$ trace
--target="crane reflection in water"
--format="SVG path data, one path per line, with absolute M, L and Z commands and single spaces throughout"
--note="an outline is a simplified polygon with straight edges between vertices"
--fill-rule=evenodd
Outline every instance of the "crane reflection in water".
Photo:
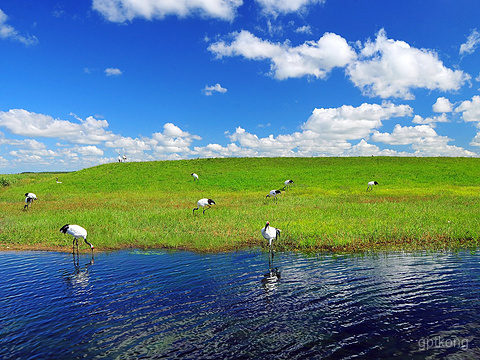
M 90 266 L 94 264 L 94 258 L 93 251 L 90 260 L 86 263 L 80 266 L 80 257 L 78 252 L 72 254 L 73 264 L 74 268 L 73 272 L 69 272 L 65 274 L 65 279 L 69 285 L 73 288 L 79 289 L 83 289 L 87 287 L 89 283 L 89 278 L 90 278 L 88 270 Z
M 269 253 L 269 272 L 265 273 L 261 281 L 262 284 L 267 293 L 271 291 L 275 290 L 281 277 L 281 273 L 278 267 L 274 267 L 274 253 L 272 248 L 270 246 Z

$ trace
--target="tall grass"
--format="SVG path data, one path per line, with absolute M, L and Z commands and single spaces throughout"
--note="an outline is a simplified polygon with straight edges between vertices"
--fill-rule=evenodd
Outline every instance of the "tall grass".
M 479 214 L 480 159 L 464 158 L 411 158 L 371 157 L 365 158 L 237 158 L 106 164 L 70 173 L 40 173 L 9 175 L 13 180 L 10 186 L 0 188 L 0 249 L 44 249 L 71 250 L 72 238 L 59 233 L 61 225 L 76 223 L 88 229 L 89 239 L 97 249 L 116 249 L 128 247 L 188 249 L 202 251 L 224 251 L 255 246 L 266 246 L 266 241 L 261 237 L 260 230 L 267 220 L 283 231 L 276 245 L 279 249 L 316 251 L 320 250 L 351 251 L 370 249 L 424 249 L 477 247 L 480 234 Z M 296 183 L 280 195 L 277 202 L 264 198 L 269 190 L 281 188 L 285 179 L 293 179 Z M 211 197 L 217 204 L 203 214 L 199 211 L 191 213 L 199 198 Z M 34 192 L 39 198 L 28 211 L 22 211 L 25 192 Z M 365 191 L 369 180 L 375 180 L 380 183 L 370 193 Z M 200 180 L 195 182 L 190 175 L 193 171 L 200 175 Z M 63 184 L 55 183 L 58 175 Z

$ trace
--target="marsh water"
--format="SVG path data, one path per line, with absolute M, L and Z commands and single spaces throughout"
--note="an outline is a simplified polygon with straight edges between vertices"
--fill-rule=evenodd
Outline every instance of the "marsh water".
M 268 253 L 257 251 L 211 254 L 179 252 L 127 250 L 115 252 L 77 255 L 51 252 L 0 252 L 0 358 L 5 359 L 338 359 L 419 359 L 432 358 L 471 359 L 480 358 L 480 252 L 390 253 L 371 255 L 307 255 L 277 252 L 270 270 Z

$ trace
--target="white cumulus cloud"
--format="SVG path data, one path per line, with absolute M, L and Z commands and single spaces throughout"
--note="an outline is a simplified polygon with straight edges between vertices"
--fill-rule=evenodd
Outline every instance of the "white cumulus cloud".
M 326 33 L 317 41 L 308 41 L 298 46 L 292 47 L 288 41 L 281 43 L 273 43 L 267 40 L 263 40 L 255 36 L 247 30 L 242 31 L 230 34 L 232 40 L 229 42 L 222 40 L 212 44 L 207 48 L 219 58 L 225 57 L 240 56 L 250 60 L 265 61 L 270 61 L 270 74 L 276 78 L 282 80 L 289 78 L 296 78 L 308 76 L 324 79 L 333 68 L 338 67 L 344 67 L 354 59 L 356 55 L 345 39 L 338 35 L 331 33 Z
M 412 122 L 416 124 L 429 125 L 433 128 L 437 125 L 435 124 L 440 122 L 443 123 L 449 122 L 449 120 L 446 114 L 444 113 L 439 116 L 428 117 L 424 118 L 423 117 L 419 115 L 415 115 L 412 121 Z
M 469 100 L 463 101 L 455 110 L 456 113 L 462 113 L 462 117 L 465 122 L 475 122 L 480 123 L 480 96 L 476 95 L 477 96 L 473 96 L 471 101 Z
M 373 141 L 382 142 L 391 145 L 410 145 L 413 150 L 415 155 L 422 156 L 462 156 L 467 157 L 476 156 L 476 154 L 463 148 L 447 144 L 453 140 L 445 136 L 440 136 L 431 126 L 427 125 L 409 126 L 403 127 L 399 124 L 396 124 L 392 133 L 381 133 L 377 131 L 373 134 L 371 138 Z
M 12 109 L 7 112 L 0 111 L 0 127 L 4 127 L 14 134 L 23 136 L 34 137 L 57 138 L 75 143 L 88 144 L 95 144 L 115 138 L 114 134 L 104 129 L 108 127 L 107 120 L 98 120 L 90 116 L 86 120 L 78 119 L 81 123 L 75 123 L 65 120 L 55 119 L 51 116 L 36 113 L 21 109 Z
M 453 110 L 453 106 L 451 102 L 447 99 L 444 97 L 439 97 L 436 101 L 434 105 L 432 106 L 432 110 L 437 113 L 445 113 L 452 112 Z
M 367 41 L 361 50 L 358 59 L 348 66 L 347 73 L 354 84 L 362 90 L 365 95 L 376 96 L 383 98 L 396 97 L 404 99 L 413 99 L 412 89 L 423 88 L 431 90 L 450 91 L 457 90 L 471 77 L 460 70 L 453 70 L 445 67 L 434 51 L 415 48 L 403 41 L 396 41 L 387 38 L 385 30 L 381 29 L 377 34 L 375 41 Z
M 323 138 L 351 140 L 364 138 L 368 137 L 373 130 L 382 126 L 382 121 L 390 119 L 394 117 L 401 117 L 410 116 L 414 110 L 410 106 L 406 105 L 395 105 L 389 102 L 385 102 L 381 105 L 364 103 L 357 107 L 345 105 L 338 108 L 315 109 L 307 122 L 302 125 L 302 129 L 306 130 L 310 130 L 321 135 Z

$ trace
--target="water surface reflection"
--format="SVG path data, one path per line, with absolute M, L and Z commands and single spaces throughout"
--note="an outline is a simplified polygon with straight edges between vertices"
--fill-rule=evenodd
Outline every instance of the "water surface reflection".
M 205 255 L 186 252 L 146 251 L 122 251 L 118 252 L 75 255 L 38 252 L 0 252 L 0 307 L 0 359 L 68 359 L 87 358 L 98 359 L 171 358 L 198 359 L 202 358 L 235 359 L 262 358 L 266 359 L 343 358 L 390 358 L 395 357 L 419 359 L 452 357 L 462 359 L 480 357 L 478 345 L 480 312 L 480 266 L 477 252 L 410 254 L 395 253 L 363 256 L 310 256 L 276 253 L 274 264 L 269 262 L 268 254 L 256 251 Z

